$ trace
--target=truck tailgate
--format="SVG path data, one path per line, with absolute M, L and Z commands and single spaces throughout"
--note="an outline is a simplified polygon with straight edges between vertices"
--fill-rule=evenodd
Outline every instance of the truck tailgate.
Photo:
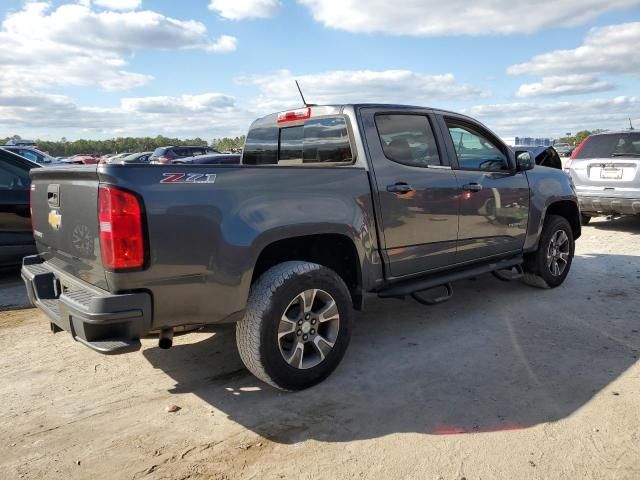
M 105 290 L 108 288 L 101 256 L 98 226 L 98 189 L 99 181 L 96 165 L 75 165 L 67 167 L 45 168 L 32 170 L 32 189 L 31 194 L 34 235 L 39 254 L 56 270 L 73 276 Z

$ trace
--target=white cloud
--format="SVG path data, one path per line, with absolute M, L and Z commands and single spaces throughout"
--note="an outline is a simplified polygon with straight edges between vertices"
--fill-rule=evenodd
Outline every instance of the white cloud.
M 295 85 L 295 80 L 299 81 L 307 102 L 322 104 L 333 104 L 366 102 L 428 104 L 438 100 L 454 99 L 458 100 L 482 96 L 486 93 L 478 88 L 458 82 L 452 74 L 432 75 L 423 74 L 407 70 L 394 70 L 374 71 L 370 70 L 332 71 L 321 73 L 295 76 L 286 69 L 269 75 L 258 75 L 239 79 L 240 83 L 258 86 L 260 93 L 254 104 L 258 109 L 268 112 L 299 105 L 301 101 Z
M 233 20 L 238 20 L 250 18 L 266 18 L 274 16 L 281 6 L 280 0 L 211 0 L 208 8 L 219 13 L 222 17 Z
M 587 129 L 619 129 L 628 127 L 628 118 L 632 119 L 634 124 L 640 124 L 640 97 L 634 96 L 620 96 L 615 98 L 597 99 L 582 101 L 545 103 L 533 102 L 481 105 L 465 109 L 465 113 L 482 121 L 499 134 L 503 136 L 529 135 L 542 136 L 562 136 L 566 132 L 575 132 Z
M 123 110 L 131 112 L 140 113 L 162 114 L 169 113 L 197 113 L 204 112 L 213 113 L 217 111 L 228 111 L 236 106 L 236 101 L 233 97 L 218 93 L 208 93 L 200 95 L 164 96 L 129 98 L 123 98 L 121 102 Z
M 141 6 L 143 0 L 94 0 L 94 3 L 98 6 L 108 9 L 113 10 L 134 10 Z
M 110 138 L 116 136 L 153 136 L 161 134 L 171 137 L 199 137 L 207 139 L 223 136 L 244 134 L 255 115 L 238 106 L 235 98 L 219 93 L 209 93 L 194 95 L 124 98 L 119 106 L 108 108 L 98 108 L 79 106 L 71 98 L 61 95 L 50 95 L 26 90 L 13 91 L 0 95 L 0 132 L 4 135 L 19 134 L 44 139 L 57 139 L 65 135 L 68 139 L 84 138 Z
M 530 83 L 521 85 L 515 96 L 521 98 L 547 96 L 575 95 L 613 90 L 614 86 L 591 75 L 566 75 L 562 76 L 556 76 L 544 77 L 541 82 Z
M 636 74 L 640 73 L 640 56 L 637 51 L 640 43 L 640 22 L 636 22 L 596 28 L 592 29 L 582 45 L 576 49 L 558 50 L 535 56 L 528 62 L 510 66 L 507 73 L 514 75 L 532 74 L 545 76 L 552 75 L 575 74 L 623 74 L 627 73 Z
M 192 20 L 179 20 L 151 11 L 95 11 L 83 4 L 65 4 L 54 9 L 47 2 L 29 2 L 24 5 L 22 10 L 7 15 L 0 28 L 0 61 L 5 67 L 0 72 L 0 87 L 15 84 L 42 87 L 53 85 L 96 85 L 108 90 L 128 89 L 145 84 L 150 80 L 150 76 L 126 70 L 127 61 L 136 51 L 144 49 L 201 49 L 214 52 L 225 52 L 234 50 L 236 46 L 235 38 L 223 35 L 217 40 L 210 40 L 205 24 Z
M 309 8 L 315 20 L 328 27 L 358 33 L 382 32 L 393 35 L 439 36 L 452 35 L 475 35 L 529 33 L 557 26 L 573 26 L 581 24 L 607 11 L 640 6 L 640 0 L 479 0 L 472 2 L 465 0 L 451 0 L 444 2 L 437 0 L 298 0 L 299 3 Z

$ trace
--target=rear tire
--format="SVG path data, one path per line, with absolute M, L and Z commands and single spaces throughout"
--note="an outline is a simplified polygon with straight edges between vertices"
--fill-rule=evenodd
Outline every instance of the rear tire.
M 334 271 L 317 264 L 299 261 L 290 261 L 278 265 L 263 273 L 251 288 L 245 316 L 236 326 L 236 339 L 240 357 L 247 368 L 259 379 L 281 390 L 301 390 L 315 385 L 330 375 L 340 362 L 347 348 L 350 338 L 351 297 L 346 285 Z
M 572 228 L 566 218 L 556 215 L 549 215 L 545 220 L 537 251 L 526 255 L 525 257 L 523 282 L 538 288 L 554 288 L 560 286 L 564 281 L 569 273 L 575 251 L 575 245 Z
M 584 225 L 588 225 L 590 222 L 592 217 L 588 215 L 584 214 L 582 214 L 581 217 L 581 224 Z

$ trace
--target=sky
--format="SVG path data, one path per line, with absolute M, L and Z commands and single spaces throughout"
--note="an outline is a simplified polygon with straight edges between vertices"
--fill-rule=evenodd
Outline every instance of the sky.
M 0 0 L 0 137 L 12 135 L 46 140 L 166 135 L 172 137 L 210 139 L 245 134 L 252 120 L 265 114 L 301 106 L 294 80 L 299 80 L 308 103 L 398 103 L 435 107 L 466 113 L 480 120 L 502 137 L 525 136 L 556 137 L 586 129 L 617 129 L 629 127 L 629 118 L 640 127 L 640 0 L 279 0 L 56 0 L 46 1 Z

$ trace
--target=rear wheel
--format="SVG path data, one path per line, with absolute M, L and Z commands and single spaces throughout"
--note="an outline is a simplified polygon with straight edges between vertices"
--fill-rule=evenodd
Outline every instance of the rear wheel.
M 554 288 L 562 284 L 569 272 L 575 250 L 573 231 L 568 221 L 563 217 L 555 215 L 549 215 L 545 220 L 537 252 L 526 255 L 524 266 L 524 281 L 533 286 L 541 288 Z
M 236 334 L 238 349 L 244 364 L 256 377 L 278 388 L 285 390 L 299 390 L 315 385 L 327 377 L 337 366 L 345 353 L 350 337 L 351 301 L 349 291 L 340 277 L 330 269 L 313 263 L 296 261 L 283 263 L 268 270 L 252 286 L 245 316 L 236 326 Z

